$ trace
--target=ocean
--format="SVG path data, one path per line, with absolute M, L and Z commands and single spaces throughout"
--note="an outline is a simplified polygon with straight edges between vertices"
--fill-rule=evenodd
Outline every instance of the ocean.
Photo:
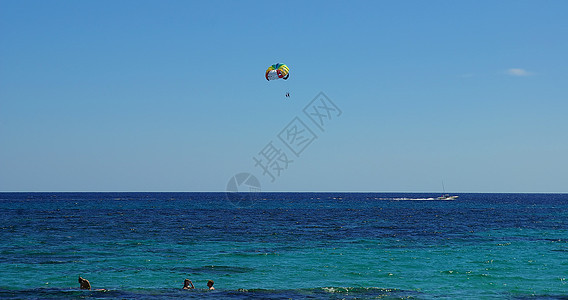
M 7 299 L 375 299 L 568 299 L 568 194 L 460 194 L 456 201 L 410 200 L 428 198 L 437 195 L 411 193 L 258 193 L 244 202 L 224 193 L 0 193 L 0 298 Z M 88 279 L 95 291 L 79 290 L 78 276 Z M 196 290 L 181 290 L 185 277 L 193 281 Z M 207 280 L 214 280 L 215 291 L 206 290 Z

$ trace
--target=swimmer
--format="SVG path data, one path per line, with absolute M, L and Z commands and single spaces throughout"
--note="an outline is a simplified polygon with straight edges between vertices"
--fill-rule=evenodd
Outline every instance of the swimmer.
M 86 279 L 83 278 L 79 276 L 78 281 L 80 284 L 80 289 L 83 290 L 91 290 L 91 286 L 90 282 Z M 100 291 L 105 292 L 108 290 L 104 289 L 95 289 L 92 291 Z
M 78 281 L 80 284 L 80 289 L 85 290 L 91 290 L 91 286 L 89 281 L 88 280 L 81 277 L 80 278 L 79 276 Z
M 213 286 L 214 282 L 213 280 L 209 280 L 207 283 L 207 285 L 210 291 L 211 290 L 215 290 L 215 288 Z
M 183 288 L 184 290 L 187 289 L 195 289 L 195 288 L 191 280 L 187 279 L 184 280 L 184 284 Z

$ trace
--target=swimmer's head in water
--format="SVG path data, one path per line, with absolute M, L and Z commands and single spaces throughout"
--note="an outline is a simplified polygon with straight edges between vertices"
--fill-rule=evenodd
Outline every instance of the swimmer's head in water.
M 78 281 L 80 285 L 80 289 L 85 289 L 89 290 L 91 289 L 91 285 L 90 285 L 89 281 L 79 276 Z

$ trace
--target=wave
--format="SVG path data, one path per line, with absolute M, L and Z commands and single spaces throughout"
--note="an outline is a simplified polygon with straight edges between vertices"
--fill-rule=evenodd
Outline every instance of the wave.
M 294 293 L 307 294 L 319 295 L 317 294 L 325 295 L 334 294 L 349 295 L 349 294 L 361 296 L 362 295 L 366 295 L 375 297 L 381 295 L 385 296 L 394 294 L 399 293 L 410 293 L 410 291 L 405 291 L 397 289 L 392 289 L 373 287 L 321 287 L 317 288 L 312 288 L 289 290 L 282 290 L 260 289 L 240 289 L 236 292 L 249 293 Z
M 12 290 L 0 289 L 0 298 L 5 299 L 97 299 L 174 299 L 178 298 L 189 299 L 297 299 L 339 299 L 375 299 L 379 298 L 396 299 L 411 299 L 419 296 L 418 292 L 372 287 L 321 287 L 319 288 L 293 289 L 272 290 L 274 289 L 249 289 L 227 290 L 214 290 L 212 291 L 200 289 L 191 290 L 171 289 L 145 289 L 90 291 L 71 289 L 42 288 L 26 290 Z
M 144 288 L 124 290 L 105 290 L 93 291 L 73 289 L 41 288 L 22 290 L 0 288 L 0 299 L 179 299 L 309 299 L 420 299 L 453 298 L 449 295 L 432 294 L 418 291 L 372 287 L 319 287 L 317 288 L 293 289 L 247 289 L 227 290 L 219 289 L 210 291 L 205 289 L 185 290 L 175 288 Z M 539 295 L 531 294 L 523 295 L 518 293 L 506 294 L 499 292 L 493 294 L 481 291 L 484 297 L 522 299 L 568 299 L 565 295 L 543 294 Z M 475 299 L 475 295 L 470 295 Z

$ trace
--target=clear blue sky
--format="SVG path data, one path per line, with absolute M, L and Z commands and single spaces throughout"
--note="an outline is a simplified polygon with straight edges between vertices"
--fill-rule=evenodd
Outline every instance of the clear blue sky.
M 449 192 L 568 192 L 568 1 L 137 1 L 0 1 L 0 191 L 224 191 L 230 177 L 240 172 L 250 172 L 261 181 L 263 191 L 325 191 L 442 192 L 442 180 Z M 315 132 L 319 137 L 295 158 L 273 183 L 252 160 L 271 141 L 282 151 L 288 150 L 278 142 L 278 135 L 295 117 L 304 118 L 303 109 L 320 92 L 324 92 L 343 113 L 326 124 L 325 132 Z M 267 82 L 263 77 L 267 66 L 281 61 L 291 68 L 290 81 Z M 288 89 L 293 96 L 288 100 L 283 95 Z

